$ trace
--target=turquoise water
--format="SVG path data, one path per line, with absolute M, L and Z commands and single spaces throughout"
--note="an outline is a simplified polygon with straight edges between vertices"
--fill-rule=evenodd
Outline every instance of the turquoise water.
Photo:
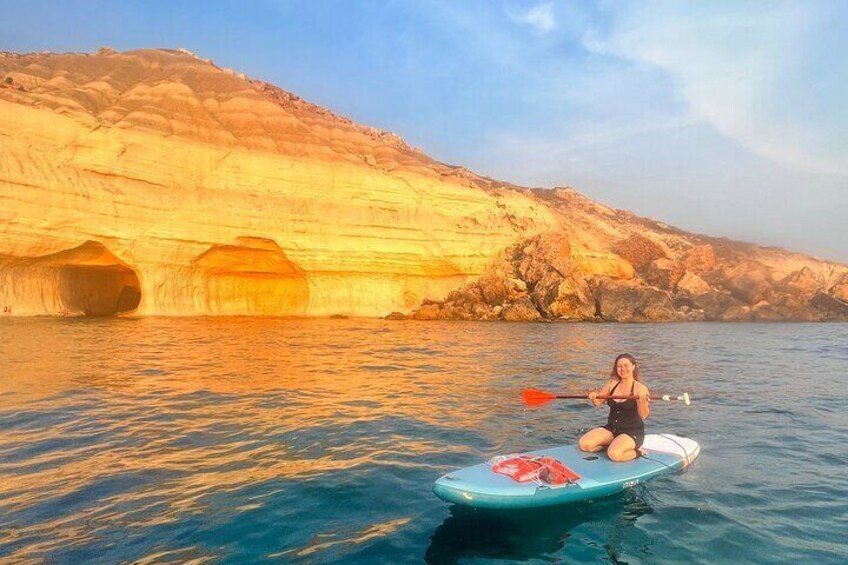
M 606 563 L 843 563 L 848 561 L 848 377 L 848 325 L 760 324 L 598 325 L 247 319 L 6 319 L 0 320 L 0 560 L 4 563 L 412 563 L 529 562 Z M 605 410 L 581 401 L 562 401 L 526 411 L 518 395 L 524 386 L 574 392 L 600 386 L 617 352 L 632 351 L 640 360 L 645 382 L 656 393 L 691 393 L 694 404 L 653 402 L 647 430 L 691 437 L 702 443 L 702 456 L 684 473 L 656 479 L 622 494 L 598 501 L 509 516 L 485 514 L 453 508 L 431 495 L 431 483 L 443 473 L 501 454 L 574 442 L 581 432 L 605 420 Z

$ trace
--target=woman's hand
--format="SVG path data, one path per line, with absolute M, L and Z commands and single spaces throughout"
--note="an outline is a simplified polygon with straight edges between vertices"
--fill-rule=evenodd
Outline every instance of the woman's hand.
M 637 400 L 641 402 L 648 402 L 650 401 L 650 397 L 649 392 L 644 386 L 640 391 L 636 393 Z
M 599 393 L 597 391 L 593 390 L 591 391 L 589 391 L 588 396 L 587 394 L 589 400 L 593 402 L 594 402 Z

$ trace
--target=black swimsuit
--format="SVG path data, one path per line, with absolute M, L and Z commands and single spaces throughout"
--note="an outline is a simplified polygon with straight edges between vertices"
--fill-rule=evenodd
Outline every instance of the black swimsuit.
M 644 440 L 645 432 L 644 423 L 638 413 L 637 401 L 634 399 L 629 399 L 622 402 L 618 402 L 612 399 L 608 399 L 607 402 L 610 407 L 610 412 L 607 424 L 602 427 L 613 433 L 614 437 L 622 434 L 626 434 L 633 438 L 636 445 L 636 449 L 640 448 Z M 620 383 L 617 383 L 610 392 L 612 396 L 615 390 Z M 633 395 L 633 390 L 635 386 L 635 381 L 631 386 L 630 395 Z

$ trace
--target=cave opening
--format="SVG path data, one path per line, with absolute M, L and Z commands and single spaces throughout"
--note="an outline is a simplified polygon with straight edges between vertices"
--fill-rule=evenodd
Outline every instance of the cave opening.
M 139 307 L 141 299 L 141 291 L 139 279 L 133 270 L 123 265 L 84 265 L 66 264 L 59 269 L 59 293 L 64 309 L 70 313 L 81 312 L 88 316 L 111 316 L 132 311 Z

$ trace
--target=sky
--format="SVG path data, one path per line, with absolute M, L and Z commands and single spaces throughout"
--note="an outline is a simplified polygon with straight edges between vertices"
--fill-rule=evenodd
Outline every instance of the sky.
M 0 51 L 94 51 L 103 45 L 122 50 L 148 47 L 185 48 L 217 64 L 272 83 L 355 121 L 393 132 L 432 157 L 501 180 L 532 187 L 570 186 L 598 202 L 662 221 L 688 231 L 783 247 L 848 264 L 848 33 L 848 2 L 840 0 L 759 1 L 642 1 L 402 0 L 78 1 L 0 0 Z

